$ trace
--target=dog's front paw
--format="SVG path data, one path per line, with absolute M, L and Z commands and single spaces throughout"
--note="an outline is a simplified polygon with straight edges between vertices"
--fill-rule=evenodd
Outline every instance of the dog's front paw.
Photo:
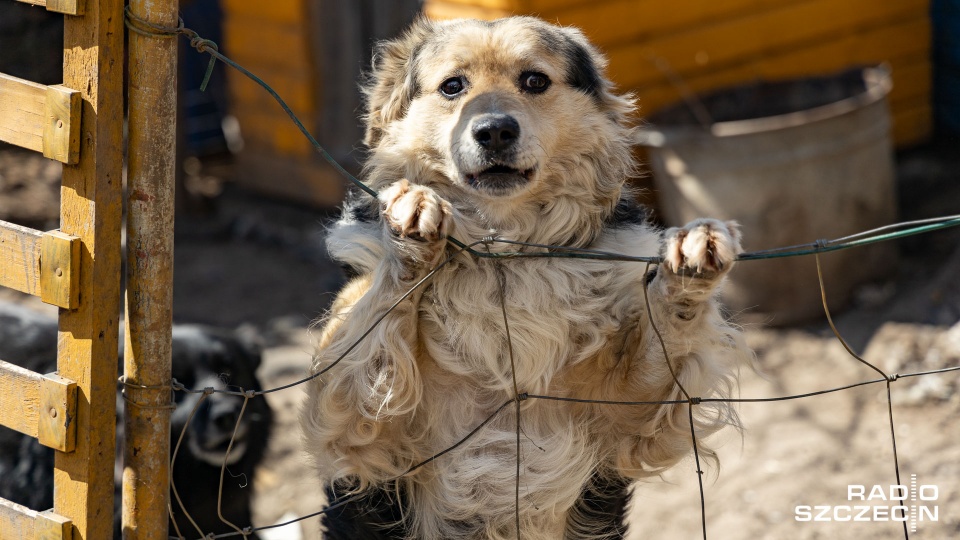
M 698 219 L 681 228 L 671 228 L 666 231 L 663 257 L 665 267 L 676 274 L 683 273 L 706 277 L 716 277 L 730 270 L 736 258 L 742 251 L 740 242 L 741 236 L 738 223 L 731 221 L 724 222 L 713 219 Z
M 383 215 L 386 223 L 392 233 L 402 238 L 433 242 L 447 237 L 452 227 L 452 206 L 429 187 L 413 184 L 404 179 L 393 184 L 379 195 Z

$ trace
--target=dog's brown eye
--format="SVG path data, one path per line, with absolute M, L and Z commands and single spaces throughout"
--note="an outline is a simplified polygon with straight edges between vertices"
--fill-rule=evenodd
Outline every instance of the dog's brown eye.
M 464 81 L 462 77 L 452 77 L 443 82 L 440 88 L 442 94 L 447 97 L 452 97 L 463 91 L 465 87 Z
M 548 88 L 551 82 L 549 78 L 545 74 L 534 72 L 524 72 L 520 78 L 521 89 L 524 91 L 534 93 L 542 93 Z

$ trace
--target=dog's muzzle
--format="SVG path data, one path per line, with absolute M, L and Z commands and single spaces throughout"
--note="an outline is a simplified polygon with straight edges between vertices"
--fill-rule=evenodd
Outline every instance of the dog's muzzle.
M 472 122 L 471 134 L 488 166 L 476 172 L 465 174 L 465 181 L 474 188 L 495 193 L 507 191 L 530 181 L 535 171 L 535 168 L 523 169 L 512 166 L 520 137 L 520 126 L 517 120 L 510 115 L 498 113 L 490 113 L 479 116 Z

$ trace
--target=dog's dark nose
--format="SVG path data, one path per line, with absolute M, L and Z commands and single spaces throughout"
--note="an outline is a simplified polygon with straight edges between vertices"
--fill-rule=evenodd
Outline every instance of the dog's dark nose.
M 234 411 L 223 411 L 212 419 L 213 422 L 217 429 L 223 432 L 230 432 L 234 429 L 238 419 L 238 414 Z
M 213 428 L 223 433 L 229 433 L 233 431 L 239 418 L 239 409 L 236 403 L 231 400 L 224 400 L 211 405 L 209 416 L 209 421 Z
M 472 130 L 473 137 L 480 146 L 487 150 L 494 152 L 505 150 L 515 143 L 520 134 L 520 126 L 514 117 L 504 114 L 489 114 L 475 121 Z

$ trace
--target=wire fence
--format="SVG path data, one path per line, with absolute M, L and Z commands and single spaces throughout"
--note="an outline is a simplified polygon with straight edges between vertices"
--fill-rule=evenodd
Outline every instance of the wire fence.
M 246 524 L 234 524 L 224 518 L 221 511 L 224 476 L 237 433 L 250 399 L 262 399 L 264 395 L 294 388 L 332 371 L 404 301 L 422 288 L 443 268 L 460 257 L 497 258 L 498 291 L 506 334 L 506 345 L 514 381 L 514 394 L 452 445 L 414 465 L 402 474 L 385 482 L 390 483 L 406 476 L 464 445 L 513 404 L 516 416 L 516 475 L 515 504 L 517 537 L 522 538 L 519 509 L 521 473 L 521 402 L 529 400 L 558 401 L 621 407 L 637 407 L 687 404 L 691 443 L 698 481 L 702 538 L 709 538 L 705 509 L 706 503 L 698 440 L 694 420 L 694 407 L 711 403 L 767 403 L 804 399 L 884 383 L 890 431 L 891 465 L 898 486 L 901 482 L 891 386 L 898 380 L 960 371 L 959 366 L 904 373 L 888 373 L 863 358 L 852 349 L 834 324 L 828 304 L 825 284 L 820 265 L 820 254 L 934 231 L 960 225 L 960 214 L 890 225 L 840 238 L 740 254 L 736 260 L 746 261 L 811 255 L 815 257 L 823 310 L 833 334 L 851 358 L 877 373 L 879 377 L 841 386 L 786 396 L 735 398 L 700 397 L 690 394 L 680 382 L 658 326 L 652 315 L 645 280 L 643 285 L 644 301 L 671 376 L 683 400 L 621 401 L 529 394 L 517 386 L 515 361 L 505 297 L 506 281 L 501 265 L 523 258 L 570 258 L 642 263 L 647 265 L 647 275 L 651 266 L 663 262 L 659 256 L 639 257 L 604 251 L 524 242 L 492 236 L 466 242 L 452 237 L 447 239 L 454 247 L 451 254 L 439 263 L 388 307 L 341 355 L 317 372 L 293 382 L 265 390 L 191 389 L 174 379 L 168 387 L 173 392 L 200 394 L 171 454 L 170 475 L 172 498 L 168 503 L 168 511 L 175 530 L 171 540 L 186 540 L 192 532 L 179 530 L 173 516 L 175 503 L 202 539 L 249 537 L 252 533 L 283 527 L 333 511 L 362 497 L 359 493 L 331 501 L 322 509 L 285 522 L 259 527 Z M 218 518 L 234 532 L 220 534 L 204 533 L 183 504 L 173 479 L 173 472 L 187 428 L 203 402 L 214 393 L 243 397 L 243 401 L 221 470 L 218 494 Z M 210 54 L 211 60 L 203 86 L 209 78 L 215 61 L 219 60 L 234 68 L 264 88 L 278 103 L 322 157 L 342 175 L 371 197 L 378 194 L 340 166 L 309 132 L 279 95 L 261 79 L 219 52 L 217 44 L 184 27 L 182 18 L 176 28 L 157 26 L 134 16 L 127 7 L 125 22 L 129 30 L 146 35 L 167 38 L 184 34 L 198 52 Z M 475 249 L 481 246 L 488 248 L 494 244 L 504 244 L 518 247 L 513 253 Z M 149 388 L 126 382 L 121 376 L 120 382 L 123 387 Z M 910 532 L 904 515 L 903 536 L 909 540 Z M 144 406 L 127 399 L 130 406 Z

